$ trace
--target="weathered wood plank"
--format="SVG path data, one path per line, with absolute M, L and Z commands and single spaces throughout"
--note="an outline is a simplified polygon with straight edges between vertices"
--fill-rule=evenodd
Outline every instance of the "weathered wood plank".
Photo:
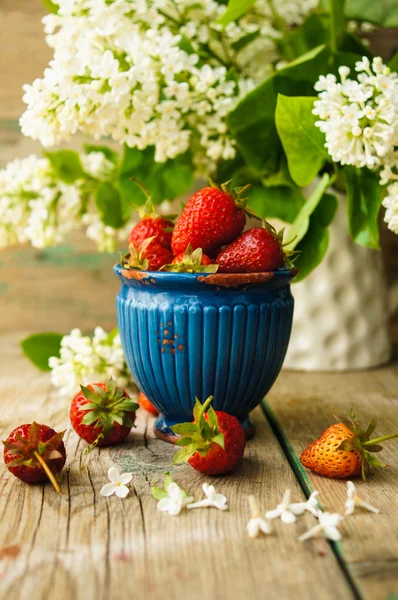
M 388 434 L 398 431 L 398 363 L 386 367 L 366 372 L 356 372 L 340 374 L 283 372 L 269 395 L 269 404 L 281 428 L 281 438 L 291 459 L 301 466 L 297 458 L 308 443 L 314 440 L 334 421 L 333 415 L 346 414 L 351 406 L 355 406 L 358 417 L 366 424 L 374 414 L 378 417 L 378 426 L 375 435 Z M 359 510 L 354 515 L 345 519 L 341 528 L 344 536 L 341 548 L 345 560 L 364 597 L 370 600 L 386 600 L 390 594 L 398 594 L 398 525 L 397 502 L 398 474 L 398 443 L 396 439 L 386 443 L 380 458 L 390 465 L 389 469 L 379 470 L 366 481 L 355 480 L 361 497 L 382 510 L 379 516 Z M 310 489 L 319 489 L 325 510 L 343 512 L 346 495 L 346 485 L 344 481 L 332 480 L 313 474 L 302 468 L 303 483 Z
M 287 487 L 292 489 L 293 497 L 299 501 L 304 495 L 259 409 L 256 415 L 258 434 L 248 445 L 244 460 L 233 474 L 211 480 L 229 498 L 230 510 L 223 514 L 212 509 L 187 512 L 175 518 L 159 513 L 150 492 L 150 485 L 158 480 L 168 468 L 174 448 L 152 437 L 152 420 L 141 415 L 136 429 L 125 445 L 92 453 L 86 470 L 80 470 L 81 448 L 73 431 L 67 434 L 68 461 L 62 477 L 63 496 L 57 496 L 49 486 L 27 486 L 10 476 L 1 464 L 0 527 L 0 552 L 11 554 L 0 561 L 2 596 L 8 600 L 30 597 L 39 600 L 56 596 L 59 600 L 137 597 L 154 600 L 166 596 L 172 600 L 183 597 L 191 600 L 235 598 L 307 599 L 310 593 L 314 598 L 349 600 L 353 595 L 328 544 L 323 540 L 303 546 L 297 536 L 313 523 L 313 516 L 303 517 L 295 527 L 276 522 L 273 536 L 250 540 L 245 532 L 248 518 L 247 494 L 255 494 L 264 510 L 275 507 Z M 68 404 L 49 391 L 48 374 L 38 374 L 20 355 L 15 334 L 1 337 L 0 354 L 1 373 L 0 434 L 4 437 L 11 428 L 20 422 L 35 419 L 64 428 L 68 422 Z M 133 488 L 128 498 L 122 501 L 115 497 L 105 499 L 98 493 L 114 460 L 134 472 Z M 188 491 L 200 499 L 202 482 L 209 481 L 186 465 L 174 469 L 173 477 Z

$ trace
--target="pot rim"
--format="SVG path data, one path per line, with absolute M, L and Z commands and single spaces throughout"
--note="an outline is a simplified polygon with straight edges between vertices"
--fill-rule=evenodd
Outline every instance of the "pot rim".
M 113 269 L 123 283 L 127 285 L 145 285 L 145 287 L 160 286 L 174 287 L 177 283 L 183 287 L 186 285 L 190 287 L 193 285 L 205 288 L 237 288 L 258 287 L 272 289 L 286 286 L 292 281 L 298 272 L 297 268 L 289 269 L 282 269 L 259 273 L 181 273 L 161 271 L 143 271 L 132 269 L 126 269 L 119 263 L 114 265 Z

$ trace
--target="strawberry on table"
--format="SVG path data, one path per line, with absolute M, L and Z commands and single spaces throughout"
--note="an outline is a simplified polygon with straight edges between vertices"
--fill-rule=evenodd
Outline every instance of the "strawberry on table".
M 387 465 L 379 461 L 372 453 L 380 452 L 382 448 L 378 443 L 398 437 L 398 433 L 372 439 L 369 439 L 376 427 L 377 421 L 375 417 L 370 421 L 365 431 L 361 426 L 354 413 L 352 408 L 349 414 L 349 418 L 339 417 L 340 422 L 328 427 L 320 437 L 309 445 L 301 454 L 300 461 L 305 467 L 318 474 L 333 478 L 351 478 L 361 474 L 364 480 L 369 467 L 386 467 Z
M 153 271 L 157 271 L 172 261 L 173 256 L 170 250 L 158 244 L 155 237 L 152 237 L 145 240 L 137 249 L 133 242 L 129 244 L 129 252 L 123 257 L 122 262 L 124 268 L 129 269 L 133 269 Z
M 156 239 L 157 244 L 165 248 L 170 249 L 171 245 L 172 232 L 174 225 L 172 221 L 159 215 L 156 210 L 149 192 L 141 183 L 133 179 L 144 193 L 147 199 L 145 204 L 137 209 L 140 215 L 141 219 L 132 229 L 128 239 L 129 243 L 133 243 L 137 249 L 147 238 L 152 238 Z
M 181 272 L 196 273 L 200 272 L 215 273 L 218 269 L 218 265 L 214 264 L 213 260 L 203 253 L 202 249 L 200 248 L 193 250 L 189 243 L 185 253 L 180 254 L 173 258 L 172 263 L 164 266 L 162 270 L 170 272 Z
M 277 270 L 285 264 L 292 266 L 288 258 L 291 252 L 284 252 L 283 245 L 283 230 L 278 233 L 270 224 L 266 223 L 264 228 L 257 227 L 247 230 L 234 241 L 220 252 L 215 261 L 219 264 L 219 273 L 253 273 L 271 271 Z
M 72 426 L 80 437 L 91 445 L 103 446 L 117 444 L 127 436 L 134 424 L 135 418 L 135 412 L 138 408 L 137 404 L 133 402 L 124 390 L 116 386 L 112 378 L 106 383 L 94 383 L 87 386 L 81 386 L 81 391 L 77 393 L 72 402 L 70 410 L 70 418 Z
M 206 253 L 216 248 L 231 242 L 243 231 L 246 219 L 245 214 L 251 212 L 246 208 L 247 199 L 242 196 L 249 186 L 237 189 L 230 193 L 226 184 L 219 186 L 211 181 L 211 186 L 203 188 L 191 197 L 177 220 L 172 237 L 172 251 L 175 256 L 185 252 L 189 243 L 193 249 L 200 248 Z
M 155 416 L 159 416 L 159 412 L 146 396 L 141 392 L 140 391 L 138 398 L 138 402 L 141 408 L 142 408 L 148 412 Z
M 34 422 L 30 424 L 24 424 L 14 429 L 4 442 L 4 462 L 11 473 L 24 482 L 31 484 L 39 484 L 50 480 L 57 492 L 60 493 L 59 474 L 64 466 L 66 458 L 65 446 L 62 440 L 65 431 L 58 433 L 51 427 Z
M 215 411 L 210 405 L 214 397 L 210 396 L 203 405 L 196 399 L 193 413 L 194 422 L 178 424 L 170 428 L 173 432 L 183 437 L 176 444 L 183 446 L 175 455 L 173 462 L 177 464 L 187 462 L 195 469 L 207 475 L 217 475 L 224 474 L 230 471 L 236 466 L 243 456 L 245 447 L 245 434 L 242 426 L 237 418 L 223 411 Z

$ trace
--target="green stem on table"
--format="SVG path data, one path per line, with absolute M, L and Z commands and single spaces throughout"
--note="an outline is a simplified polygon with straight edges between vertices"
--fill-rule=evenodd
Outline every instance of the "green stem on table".
M 375 438 L 363 443 L 363 445 L 364 447 L 374 445 L 372 444 L 377 444 L 394 438 L 398 438 L 398 433 L 393 433 L 395 434 L 391 434 L 377 438 Z

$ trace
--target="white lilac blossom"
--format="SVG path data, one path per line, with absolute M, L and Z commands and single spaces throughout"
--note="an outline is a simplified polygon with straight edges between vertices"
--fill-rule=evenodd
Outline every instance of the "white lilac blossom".
M 256 500 L 252 495 L 248 498 L 251 515 L 251 517 L 247 525 L 247 529 L 249 537 L 254 538 L 258 536 L 261 532 L 264 534 L 270 534 L 271 530 L 270 524 L 265 518 L 261 517 Z
M 224 511 L 228 509 L 226 496 L 222 494 L 216 492 L 215 487 L 204 482 L 202 488 L 206 498 L 202 500 L 188 505 L 188 509 L 200 508 L 205 507 L 214 507 L 218 509 Z
M 185 491 L 180 488 L 174 481 L 168 484 L 166 496 L 162 498 L 158 501 L 157 507 L 159 511 L 163 512 L 167 512 L 170 516 L 177 516 L 181 511 L 183 507 L 193 502 L 193 497 L 188 496 Z
M 305 510 L 316 516 L 318 512 L 318 500 L 319 492 L 314 490 L 306 502 L 297 503 L 289 504 L 288 508 L 290 512 L 297 516 L 304 514 Z
M 141 150 L 149 146 L 155 146 L 155 161 L 163 162 L 191 149 L 198 168 L 210 170 L 215 160 L 234 158 L 236 151 L 234 141 L 228 133 L 226 117 L 244 95 L 273 70 L 273 64 L 278 61 L 277 41 L 281 34 L 275 27 L 274 16 L 268 2 L 259 0 L 247 14 L 223 28 L 215 22 L 227 8 L 213 0 L 80 0 L 58 0 L 59 14 L 43 17 L 47 43 L 55 52 L 42 78 L 24 86 L 27 108 L 20 120 L 23 134 L 39 140 L 46 147 L 70 139 L 78 130 L 96 137 L 109 136 L 116 141 Z M 276 5 L 278 19 L 293 25 L 301 22 L 307 13 L 317 6 L 319 0 L 280 0 Z M 239 51 L 236 42 L 245 38 L 246 42 Z M 236 78 L 229 77 L 230 66 L 235 70 Z M 247 44 L 247 35 L 252 34 L 251 41 Z
M 129 492 L 127 485 L 131 481 L 133 476 L 132 473 L 120 473 L 119 469 L 115 467 L 111 467 L 108 471 L 108 478 L 111 482 L 106 484 L 102 487 L 101 492 L 100 492 L 102 496 L 108 497 L 115 494 L 121 499 L 126 498 Z
M 383 200 L 382 204 L 386 209 L 384 219 L 388 226 L 388 228 L 396 234 L 398 234 L 398 182 L 395 182 L 388 186 L 387 190 L 387 194 Z
M 13 161 L 0 171 L 0 249 L 8 246 L 30 242 L 34 248 L 43 248 L 61 243 L 71 231 L 79 229 L 85 224 L 87 237 L 95 241 L 100 251 L 114 251 L 118 240 L 125 239 L 132 226 L 132 222 L 119 230 L 103 225 L 90 194 L 90 185 L 109 179 L 115 167 L 101 152 L 91 152 L 80 156 L 83 167 L 87 175 L 93 177 L 92 181 L 85 178 L 79 179 L 72 184 L 67 184 L 60 180 L 53 169 L 49 159 L 33 155 Z
M 340 514 L 336 513 L 330 513 L 326 512 L 318 511 L 317 516 L 318 520 L 318 524 L 302 535 L 298 540 L 303 541 L 316 536 L 322 532 L 327 539 L 337 542 L 341 540 L 341 534 L 339 530 L 338 531 L 338 526 L 343 518 Z
M 73 329 L 70 334 L 63 337 L 61 342 L 60 357 L 51 357 L 48 362 L 51 369 L 51 382 L 58 390 L 61 395 L 71 397 L 79 391 L 79 384 L 86 385 L 93 382 L 105 382 L 112 376 L 118 386 L 125 387 L 131 382 L 126 365 L 119 334 L 109 334 L 100 327 L 96 327 L 93 337 L 83 335 L 80 329 Z
M 275 510 L 268 511 L 265 516 L 269 519 L 274 519 L 279 518 L 285 523 L 290 524 L 296 522 L 296 516 L 290 508 L 291 490 L 286 490 L 283 497 L 282 501 Z
M 363 57 L 361 61 L 357 62 L 355 68 L 358 74 L 356 79 L 350 79 L 350 69 L 345 66 L 339 67 L 340 81 L 332 74 L 321 76 L 315 86 L 319 99 L 314 102 L 313 114 L 320 118 L 315 124 L 326 136 L 326 147 L 333 160 L 342 164 L 373 169 L 383 166 L 394 152 L 394 148 L 398 143 L 398 80 L 397 73 L 393 72 L 377 56 L 371 63 L 367 57 Z
M 352 515 L 354 512 L 356 507 L 360 507 L 377 514 L 381 511 L 379 509 L 373 506 L 367 502 L 358 497 L 355 484 L 349 480 L 347 483 L 347 499 L 345 503 L 346 510 L 344 515 Z

